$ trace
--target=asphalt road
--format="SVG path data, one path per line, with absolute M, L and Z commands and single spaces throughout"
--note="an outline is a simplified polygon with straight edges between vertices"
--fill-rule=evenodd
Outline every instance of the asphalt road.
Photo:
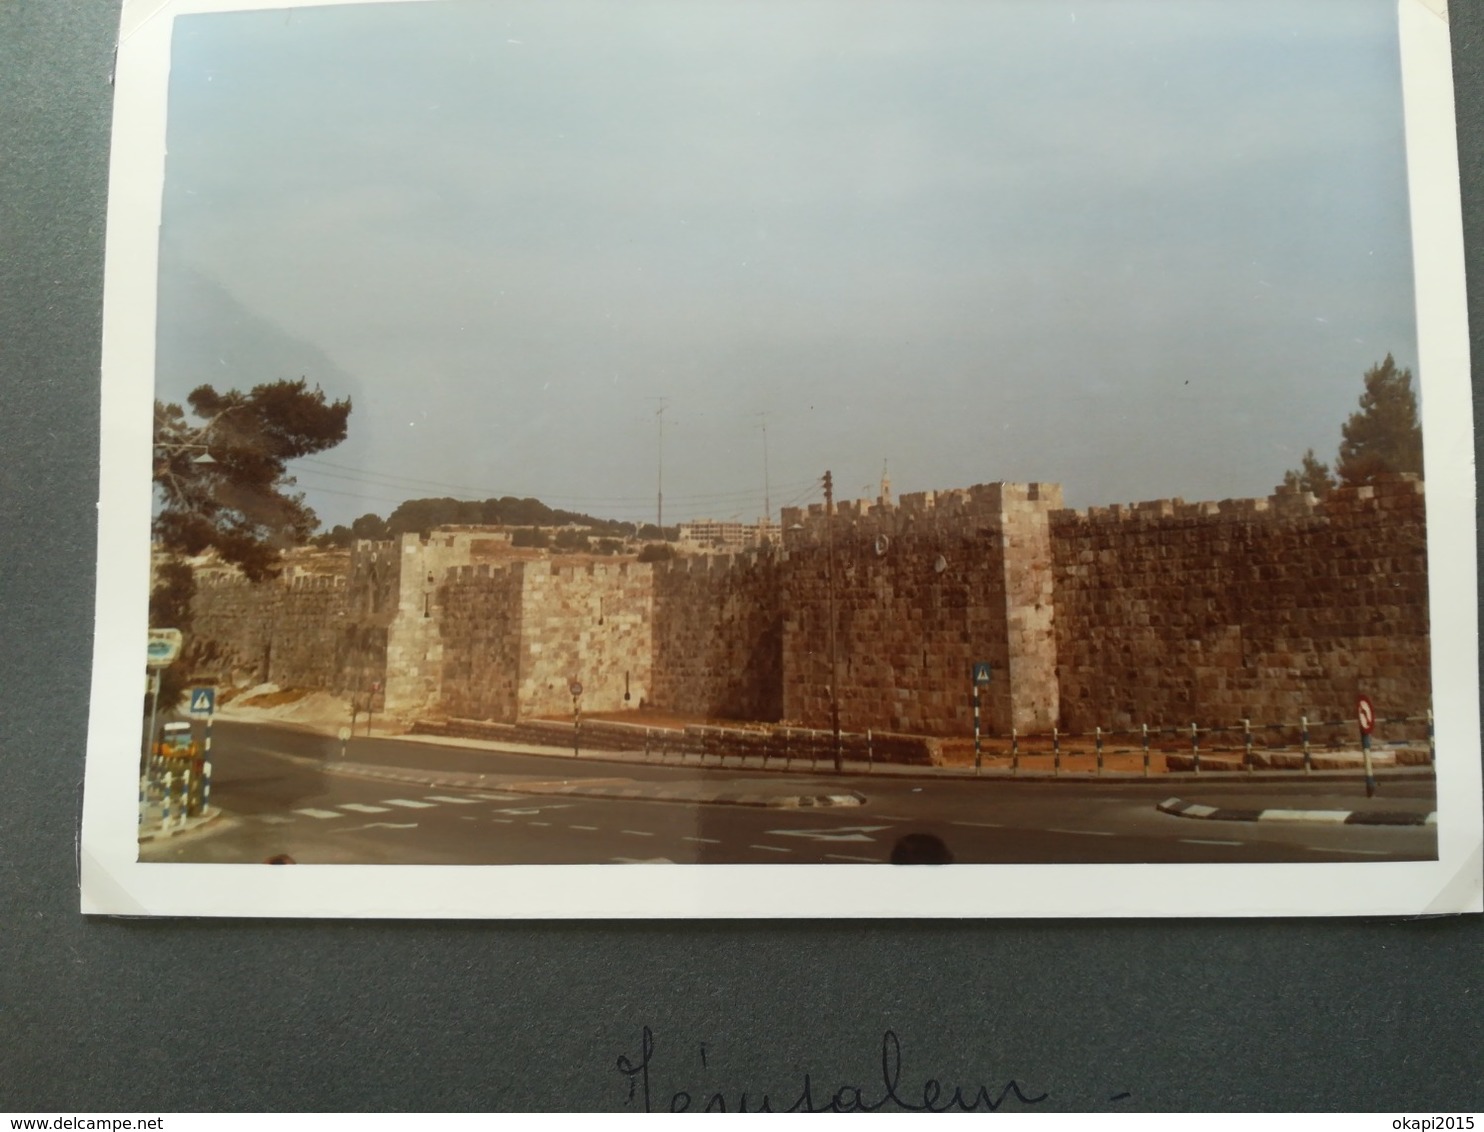
M 1172 795 L 1212 805 L 1339 809 L 1365 803 L 1359 781 L 1229 782 L 1042 782 L 819 774 L 762 775 L 757 771 L 631 764 L 549 755 L 516 754 L 391 739 L 354 739 L 342 761 L 337 740 L 288 728 L 219 722 L 215 727 L 213 797 L 223 816 L 198 830 L 141 846 L 141 859 L 184 862 L 258 862 L 283 853 L 302 863 L 484 864 L 671 862 L 682 863 L 885 863 L 903 836 L 933 834 L 960 863 L 1251 862 L 1410 860 L 1436 857 L 1434 828 L 1194 820 L 1159 813 L 1155 804 Z M 656 800 L 667 793 L 702 789 L 809 795 L 858 791 L 867 801 L 859 807 L 795 809 Z M 522 792 L 533 784 L 563 782 L 639 787 L 649 798 L 595 798 Z M 1431 808 L 1431 780 L 1385 781 L 1383 800 L 1414 811 Z M 402 768 L 421 781 L 389 781 L 342 773 L 358 764 Z M 435 785 L 427 780 L 449 773 L 482 773 L 497 785 Z

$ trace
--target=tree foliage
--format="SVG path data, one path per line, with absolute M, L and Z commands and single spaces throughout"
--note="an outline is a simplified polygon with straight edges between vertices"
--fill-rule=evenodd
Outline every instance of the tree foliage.
M 351 407 L 349 399 L 331 402 L 302 380 L 265 383 L 245 393 L 235 390 L 219 392 L 208 384 L 196 388 L 186 400 L 196 421 L 179 405 L 155 402 L 154 479 L 159 492 L 159 506 L 154 523 L 154 536 L 169 550 L 189 557 L 213 548 L 222 559 L 236 565 L 253 581 L 271 576 L 283 549 L 308 541 L 318 521 L 285 469 L 288 461 L 330 449 L 344 440 Z
M 1380 473 L 1422 473 L 1422 439 L 1417 399 L 1412 384 L 1413 376 L 1410 369 L 1399 369 L 1389 353 L 1382 362 L 1365 373 L 1365 389 L 1360 398 L 1358 411 L 1352 414 L 1343 427 L 1336 469 L 1339 481 L 1347 485 L 1363 485 Z
M 1332 473 L 1329 465 L 1317 459 L 1312 448 L 1305 453 L 1300 467 L 1284 473 L 1283 487 L 1310 492 L 1321 497 L 1340 484 L 1352 487 L 1369 483 L 1379 474 L 1396 473 L 1422 474 L 1422 440 L 1418 404 L 1410 369 L 1398 369 L 1391 354 L 1366 372 L 1359 406 L 1342 427 L 1342 439 Z
M 1327 463 L 1317 460 L 1313 448 L 1306 451 L 1299 469 L 1291 469 L 1285 473 L 1283 487 L 1293 490 L 1312 493 L 1321 499 L 1337 485 Z

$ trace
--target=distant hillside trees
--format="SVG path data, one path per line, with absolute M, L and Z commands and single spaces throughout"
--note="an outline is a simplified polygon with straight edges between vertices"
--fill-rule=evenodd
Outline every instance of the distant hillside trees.
M 1398 368 L 1391 353 L 1383 361 L 1367 370 L 1357 409 L 1342 426 L 1342 438 L 1332 474 L 1328 464 L 1317 459 L 1312 449 L 1306 452 L 1299 468 L 1285 472 L 1283 486 L 1324 496 L 1337 485 L 1358 486 L 1370 483 L 1378 474 L 1395 473 L 1423 474 L 1422 439 L 1418 402 L 1410 369 Z
M 348 547 L 355 539 L 384 540 L 413 532 L 425 537 L 431 530 L 443 526 L 505 526 L 518 528 L 512 536 L 513 545 L 528 547 L 552 547 L 567 551 L 590 551 L 590 539 L 597 536 L 596 553 L 617 553 L 621 539 L 635 532 L 635 523 L 597 518 L 586 514 L 550 507 L 536 499 L 508 496 L 480 501 L 460 500 L 447 497 L 409 500 L 397 506 L 386 519 L 368 512 L 348 526 L 338 525 L 313 540 L 320 547 Z M 669 527 L 662 531 L 653 524 L 646 524 L 638 529 L 639 538 L 672 540 L 679 536 L 677 528 Z M 575 526 L 587 529 L 581 532 L 562 529 Z

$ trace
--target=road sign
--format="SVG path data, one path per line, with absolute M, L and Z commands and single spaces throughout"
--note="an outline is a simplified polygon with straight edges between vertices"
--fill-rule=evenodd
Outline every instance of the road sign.
M 195 715 L 210 715 L 214 713 L 215 707 L 216 689 L 211 687 L 196 687 L 191 690 L 189 701 L 189 713 Z
M 986 686 L 990 684 L 991 680 L 991 665 L 987 662 L 977 662 L 973 664 L 972 673 L 972 681 L 977 686 Z
M 1371 735 L 1375 721 L 1375 707 L 1367 695 L 1359 695 L 1357 702 L 1357 718 L 1361 732 L 1365 735 Z
M 147 649 L 147 668 L 163 668 L 169 666 L 179 655 L 183 641 L 183 635 L 179 629 L 149 629 Z
M 569 686 L 569 692 L 574 698 L 580 696 L 583 691 L 583 685 L 578 681 L 573 680 Z

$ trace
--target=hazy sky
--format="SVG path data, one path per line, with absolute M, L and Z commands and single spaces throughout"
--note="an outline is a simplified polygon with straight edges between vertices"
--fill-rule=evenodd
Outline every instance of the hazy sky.
M 830 467 L 841 499 L 873 493 L 886 459 L 896 492 L 1005 480 L 1061 481 L 1070 504 L 1266 495 L 1310 445 L 1331 458 L 1366 369 L 1389 351 L 1413 367 L 1415 336 L 1394 0 L 1321 2 L 890 0 L 518 0 L 331 7 L 182 17 L 175 27 L 161 267 L 159 393 L 176 401 L 202 380 L 230 387 L 301 375 L 355 401 L 347 443 L 296 468 L 310 501 L 329 524 L 422 495 L 534 495 L 552 504 L 623 518 L 655 518 L 658 400 L 665 397 L 665 518 L 756 516 L 763 510 L 765 418 L 772 506 L 820 497 L 811 483 Z

